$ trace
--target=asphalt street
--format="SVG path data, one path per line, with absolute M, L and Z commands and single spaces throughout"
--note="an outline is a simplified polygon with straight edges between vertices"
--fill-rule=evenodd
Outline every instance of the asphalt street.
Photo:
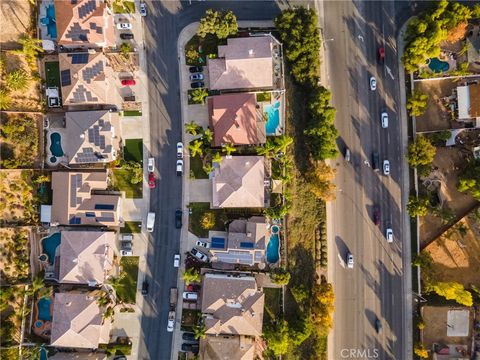
M 399 19 L 406 21 L 405 15 L 410 8 L 407 3 L 395 10 L 395 2 L 333 1 L 324 3 L 324 32 L 329 80 L 334 105 L 337 110 L 336 125 L 340 134 L 338 145 L 343 154 L 348 146 L 352 155 L 350 164 L 341 156 L 334 162 L 337 172 L 337 199 L 332 205 L 334 244 L 329 261 L 333 267 L 332 276 L 336 297 L 332 343 L 330 351 L 331 359 L 359 359 L 370 358 L 403 360 L 410 358 L 406 297 L 404 251 L 406 243 L 409 239 L 402 197 L 405 176 L 403 138 L 407 135 L 399 114 L 400 92 L 398 77 L 398 59 L 396 39 Z M 380 154 L 380 162 L 390 160 L 391 176 L 384 175 L 381 168 L 377 171 L 372 170 L 372 154 L 375 150 Z M 387 129 L 382 129 L 380 118 L 382 110 L 389 113 L 389 125 Z M 380 226 L 375 226 L 373 219 L 373 206 L 380 207 Z M 345 259 L 348 252 L 354 255 L 355 264 L 353 269 L 346 268 Z M 393 228 L 394 242 L 390 244 L 386 242 L 385 231 L 387 227 Z M 376 91 L 370 90 L 369 79 L 373 75 L 377 81 Z M 385 47 L 385 62 L 379 61 L 378 52 L 380 47 Z M 378 332 L 377 320 L 383 328 Z M 401 10 L 401 15 L 397 17 L 397 11 Z

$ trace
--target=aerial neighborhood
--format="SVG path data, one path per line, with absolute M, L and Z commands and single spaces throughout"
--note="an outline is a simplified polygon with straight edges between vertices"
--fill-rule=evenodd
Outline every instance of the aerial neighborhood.
M 55 360 L 156 359 L 161 360 L 458 359 L 480 359 L 480 27 L 480 4 L 474 2 L 352 1 L 244 2 L 110 0 L 5 0 L 0 3 L 0 270 L 0 359 Z

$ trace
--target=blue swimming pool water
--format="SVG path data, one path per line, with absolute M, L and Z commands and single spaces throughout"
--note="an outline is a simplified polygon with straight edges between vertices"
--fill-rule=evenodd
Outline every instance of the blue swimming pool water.
M 53 4 L 52 4 L 47 7 L 46 12 L 48 21 L 47 28 L 47 32 L 49 36 L 53 39 L 57 38 L 56 20 L 55 13 L 55 8 Z
M 48 358 L 47 354 L 47 350 L 45 348 L 41 348 L 40 353 L 40 360 L 47 360 Z
M 448 62 L 442 61 L 437 58 L 431 58 L 429 63 L 428 65 L 431 70 L 436 73 L 445 72 L 449 70 L 449 66 Z
M 52 317 L 51 316 L 50 309 L 51 299 L 49 298 L 41 298 L 38 302 L 38 319 L 45 321 L 51 321 Z
M 59 233 L 55 233 L 48 237 L 43 239 L 42 242 L 43 253 L 47 254 L 49 258 L 50 259 L 48 259 L 51 266 L 54 262 L 56 249 L 59 245 L 61 241 L 61 234 Z
M 61 157 L 65 154 L 64 153 L 61 146 L 61 136 L 60 134 L 55 132 L 50 135 L 51 141 L 50 150 L 52 154 L 56 157 Z
M 279 259 L 279 235 L 277 234 L 272 234 L 266 250 L 266 254 L 267 262 L 273 264 L 277 263 Z
M 269 135 L 275 135 L 277 129 L 279 125 L 279 113 L 280 103 L 281 102 L 277 101 L 273 104 L 269 105 L 267 105 L 263 108 L 267 115 L 266 130 L 266 134 Z

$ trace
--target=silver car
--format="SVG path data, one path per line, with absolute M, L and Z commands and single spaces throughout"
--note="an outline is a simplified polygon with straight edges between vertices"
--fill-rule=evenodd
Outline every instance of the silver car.
M 370 79 L 369 83 L 370 85 L 370 89 L 371 91 L 375 91 L 377 86 L 376 80 L 375 77 L 372 76 Z
M 347 254 L 347 266 L 349 269 L 353 269 L 354 265 L 354 260 L 353 256 L 350 252 L 348 253 Z
M 383 171 L 384 175 L 390 175 L 390 164 L 388 160 L 384 160 L 383 163 Z

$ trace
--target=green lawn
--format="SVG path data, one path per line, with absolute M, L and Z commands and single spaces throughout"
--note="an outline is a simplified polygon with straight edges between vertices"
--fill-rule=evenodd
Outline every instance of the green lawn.
M 196 61 L 192 61 L 189 59 L 187 59 L 187 65 L 196 66 L 205 66 L 208 55 L 213 54 L 215 58 L 218 54 L 218 45 L 224 45 L 228 42 L 226 40 L 219 40 L 216 36 L 208 35 L 204 38 L 194 35 L 187 43 L 185 47 L 185 53 L 189 50 L 195 50 L 199 52 L 200 57 Z
M 113 184 L 115 189 L 119 191 L 125 191 L 126 198 L 142 198 L 143 196 L 142 185 L 143 187 L 143 181 L 137 184 L 131 184 L 129 180 L 131 175 L 130 174 L 130 170 L 122 169 L 113 169 Z
M 138 110 L 126 110 L 122 112 L 122 116 L 126 117 L 131 116 L 142 116 L 142 111 Z
M 193 326 L 197 325 L 199 320 L 201 316 L 201 312 L 198 310 L 183 309 L 181 317 L 181 328 L 186 330 L 190 330 L 191 331 Z
M 119 299 L 126 303 L 134 304 L 136 299 L 138 270 L 139 257 L 125 256 L 120 259 L 120 264 L 122 268 L 122 275 L 125 274 L 117 291 L 117 295 Z
M 57 61 L 53 62 L 45 62 L 46 83 L 46 87 L 56 87 L 60 89 L 61 86 L 60 81 L 60 76 L 59 63 L 60 62 Z
M 281 316 L 281 298 L 282 294 L 281 292 L 281 288 L 265 288 L 263 289 L 265 296 L 265 309 L 263 322 L 265 327 L 265 324 L 271 323 L 276 320 Z
M 209 230 L 225 231 L 225 222 L 228 220 L 226 212 L 222 209 L 210 209 L 210 203 L 190 203 L 190 207 L 192 211 L 191 215 L 189 217 L 189 231 L 196 235 L 200 237 L 208 237 L 208 230 L 202 228 L 201 223 L 203 216 L 206 212 L 213 212 L 215 215 L 215 223 L 214 227 Z
M 190 169 L 195 179 L 208 179 L 208 175 L 203 169 L 203 163 L 201 158 L 197 155 L 198 156 L 192 157 L 190 159 Z
M 121 14 L 134 13 L 135 11 L 135 5 L 133 1 L 114 1 L 112 6 L 113 8 L 113 12 L 116 14 Z
M 140 221 L 125 221 L 125 226 L 121 228 L 120 229 L 120 233 L 140 233 L 141 231 L 142 222 Z
M 124 154 L 124 160 L 127 161 L 133 161 L 138 162 L 142 164 L 143 162 L 143 140 L 141 139 L 127 139 L 126 141 L 125 139 Z
M 264 92 L 260 93 L 257 93 L 256 96 L 256 101 L 258 102 L 271 101 L 271 93 L 269 92 Z

